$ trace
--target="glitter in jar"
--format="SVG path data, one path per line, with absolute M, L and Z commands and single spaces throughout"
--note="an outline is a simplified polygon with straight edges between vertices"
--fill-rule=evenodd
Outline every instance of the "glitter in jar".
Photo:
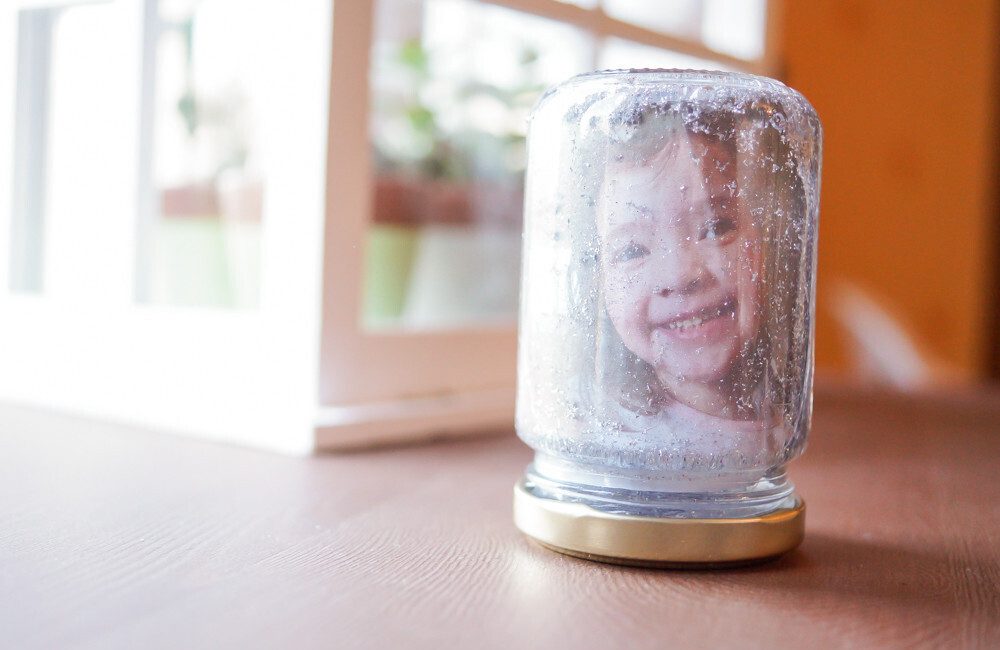
M 517 434 L 537 452 L 527 477 L 535 493 L 615 512 L 648 516 L 741 517 L 768 512 L 793 492 L 782 467 L 803 450 L 811 415 L 813 305 L 821 130 L 815 111 L 800 94 L 777 81 L 745 74 L 696 71 L 622 71 L 581 74 L 547 93 L 532 113 L 529 140 L 521 310 Z

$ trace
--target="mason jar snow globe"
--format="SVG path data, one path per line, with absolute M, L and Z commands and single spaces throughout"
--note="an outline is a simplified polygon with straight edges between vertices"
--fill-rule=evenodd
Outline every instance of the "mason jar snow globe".
M 545 545 L 572 555 L 619 563 L 663 565 L 724 565 L 772 558 L 797 546 L 804 532 L 804 504 L 786 475 L 785 465 L 803 451 L 811 417 L 816 246 L 822 126 L 804 96 L 773 79 L 738 73 L 682 70 L 613 70 L 579 75 L 547 92 L 533 112 L 529 132 L 519 349 L 517 432 L 536 453 L 515 491 L 515 522 L 523 532 Z

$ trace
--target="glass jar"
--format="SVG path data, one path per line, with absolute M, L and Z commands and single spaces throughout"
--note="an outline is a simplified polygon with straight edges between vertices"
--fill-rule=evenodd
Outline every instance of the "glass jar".
M 517 432 L 537 453 L 518 489 L 517 524 L 524 530 L 527 509 L 585 508 L 589 517 L 732 522 L 794 512 L 801 540 L 802 505 L 785 473 L 785 464 L 803 451 L 811 417 L 816 246 L 822 131 L 815 111 L 802 95 L 775 80 L 741 73 L 671 70 L 616 70 L 579 75 L 547 92 L 533 111 L 529 131 L 520 327 Z M 526 533 L 571 553 L 572 547 L 526 529 Z

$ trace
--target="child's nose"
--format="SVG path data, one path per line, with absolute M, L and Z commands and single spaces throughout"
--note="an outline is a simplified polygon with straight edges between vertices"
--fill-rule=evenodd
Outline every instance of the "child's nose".
M 694 294 L 706 287 L 711 278 L 703 258 L 692 246 L 684 245 L 664 251 L 659 255 L 660 263 L 656 265 L 655 276 L 653 280 L 654 292 L 663 297 L 676 293 L 683 295 Z

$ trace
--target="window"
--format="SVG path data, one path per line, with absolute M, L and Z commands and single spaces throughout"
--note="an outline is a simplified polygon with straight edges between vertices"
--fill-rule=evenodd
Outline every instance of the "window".
M 0 343 L 0 397 L 281 449 L 302 450 L 509 421 L 512 414 L 524 142 L 527 115 L 542 89 L 578 72 L 604 67 L 711 67 L 773 72 L 772 13 L 762 0 L 682 0 L 669 5 L 627 0 L 378 0 L 278 2 L 274 0 L 18 0 L 0 9 L 0 90 L 12 99 L 0 108 L 0 252 L 0 317 L 7 331 Z
M 228 0 L 163 0 L 143 3 L 88 2 L 22 7 L 16 14 L 18 37 L 14 168 L 20 176 L 14 186 L 10 289 L 80 297 L 130 290 L 138 301 L 219 307 L 254 307 L 258 300 L 259 237 L 264 181 L 260 124 L 270 91 L 252 82 L 264 55 L 254 37 L 265 28 L 266 3 Z M 121 283 L 131 276 L 133 287 L 122 289 Z M 142 10 L 139 17 L 129 16 L 129 8 Z
M 366 244 L 362 321 L 367 328 L 435 329 L 512 322 L 517 309 L 520 225 L 527 117 L 540 92 L 564 79 L 592 68 L 639 67 L 761 68 L 763 64 L 765 7 L 763 1 L 682 0 L 668 4 L 627 0 L 580 2 L 577 9 L 557 2 L 478 2 L 474 0 L 379 0 L 375 5 L 369 96 L 374 192 Z
M 55 1 L 17 0 L 0 6 L 0 96 L 12 101 L 0 101 L 0 252 L 0 398 L 289 451 L 310 450 L 316 405 L 319 272 L 321 267 L 330 43 L 330 6 L 325 0 L 279 3 L 268 0 L 149 0 Z

